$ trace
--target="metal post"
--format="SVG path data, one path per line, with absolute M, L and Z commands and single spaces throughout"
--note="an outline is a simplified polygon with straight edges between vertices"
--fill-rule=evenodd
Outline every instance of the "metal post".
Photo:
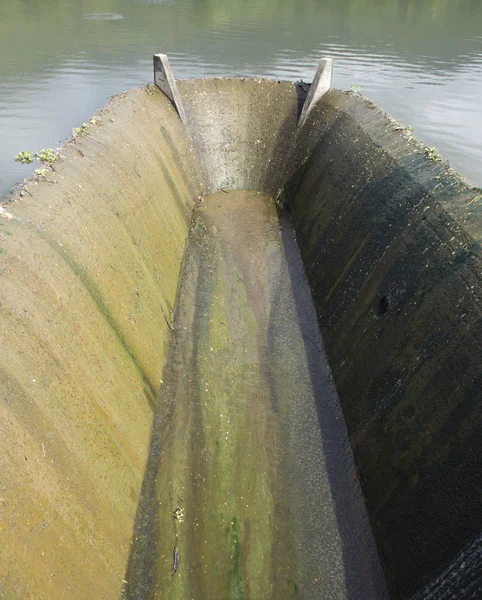
M 154 76 L 154 82 L 156 86 L 160 88 L 163 93 L 169 98 L 175 107 L 183 124 L 186 124 L 186 117 L 184 109 L 174 76 L 166 54 L 153 54 Z
M 320 59 L 319 64 L 309 91 L 304 104 L 298 123 L 299 128 L 303 126 L 308 116 L 316 104 L 320 99 L 332 86 L 333 62 L 333 58 L 327 58 L 329 57 Z

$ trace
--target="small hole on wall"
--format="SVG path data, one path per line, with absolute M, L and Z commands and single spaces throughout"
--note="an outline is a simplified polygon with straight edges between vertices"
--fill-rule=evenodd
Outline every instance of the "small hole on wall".
M 382 296 L 379 301 L 378 305 L 377 316 L 381 317 L 385 315 L 388 309 L 389 305 L 388 297 L 386 296 Z

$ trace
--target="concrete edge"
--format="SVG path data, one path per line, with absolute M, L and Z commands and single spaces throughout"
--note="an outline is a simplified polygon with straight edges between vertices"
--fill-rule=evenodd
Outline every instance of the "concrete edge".
M 170 66 L 168 58 L 166 54 L 159 53 L 153 55 L 154 81 L 155 85 L 169 98 L 174 105 L 183 124 L 186 124 L 186 116 L 179 91 L 175 80 L 173 72 Z
M 298 123 L 299 128 L 303 126 L 309 114 L 317 103 L 322 97 L 332 86 L 333 64 L 333 58 L 329 57 L 324 57 L 320 59 L 314 78 L 303 107 Z
M 436 149 L 426 146 L 423 140 L 418 137 L 411 127 L 403 125 L 389 113 L 367 97 L 355 92 L 331 89 L 324 99 L 335 109 L 342 110 L 357 122 L 359 127 L 394 160 L 412 169 L 417 168 L 420 172 L 420 177 L 426 188 L 426 194 L 431 196 L 480 248 L 482 244 L 482 188 L 470 184 L 464 176 L 452 168 L 447 160 Z M 381 119 L 377 128 L 373 128 L 373 119 Z M 401 136 L 404 140 L 404 144 L 400 145 L 396 142 Z

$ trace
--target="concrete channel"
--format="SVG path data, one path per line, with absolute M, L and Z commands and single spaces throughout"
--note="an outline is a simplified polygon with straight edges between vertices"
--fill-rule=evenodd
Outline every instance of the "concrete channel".
M 156 58 L 156 83 L 175 87 L 175 94 L 150 85 L 115 97 L 83 134 L 68 144 L 46 180 L 32 181 L 0 211 L 0 598 L 13 599 L 294 598 L 419 600 L 479 597 L 482 516 L 481 433 L 481 192 L 467 187 L 445 162 L 363 96 L 329 89 L 331 61 L 322 61 L 307 107 L 305 87 L 286 82 L 241 78 L 176 81 L 158 74 L 168 64 Z

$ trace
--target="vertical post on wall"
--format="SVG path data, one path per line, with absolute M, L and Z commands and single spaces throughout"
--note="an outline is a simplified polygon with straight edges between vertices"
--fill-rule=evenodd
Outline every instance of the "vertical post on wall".
M 326 57 L 320 59 L 316 73 L 307 96 L 300 116 L 298 122 L 298 126 L 302 127 L 311 111 L 324 94 L 332 87 L 333 63 L 333 58 Z
M 173 72 L 170 66 L 168 58 L 166 54 L 153 54 L 154 78 L 154 82 L 156 86 L 160 88 L 163 93 L 169 98 L 175 107 L 183 124 L 186 124 L 186 117 L 184 109 L 174 76 Z

